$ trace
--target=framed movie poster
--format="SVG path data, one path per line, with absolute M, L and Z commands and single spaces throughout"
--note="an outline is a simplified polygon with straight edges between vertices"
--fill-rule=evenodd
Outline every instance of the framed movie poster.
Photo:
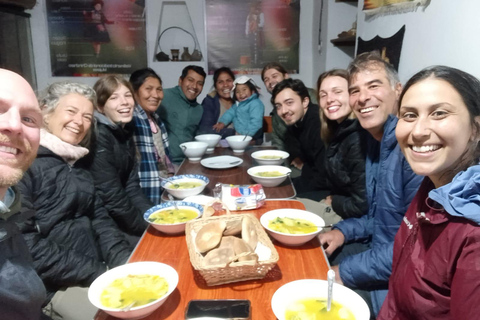
M 209 74 L 213 74 L 214 70 L 223 66 L 229 66 L 236 74 L 259 74 L 264 64 L 273 61 L 281 62 L 290 73 L 298 73 L 299 65 L 299 32 L 300 0 L 258 0 L 246 1 L 224 0 L 206 0 L 206 29 L 208 70 Z
M 128 74 L 147 65 L 145 20 L 143 12 L 145 4 L 141 1 L 127 0 L 46 0 L 51 67 L 53 76 L 96 76 L 113 73 L 122 74 Z

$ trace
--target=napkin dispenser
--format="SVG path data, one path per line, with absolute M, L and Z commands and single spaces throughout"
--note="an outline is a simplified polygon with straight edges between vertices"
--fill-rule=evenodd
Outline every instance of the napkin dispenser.
M 263 189 L 262 185 L 258 184 L 248 185 L 239 185 L 221 184 L 221 193 L 220 197 L 222 201 L 231 211 L 250 210 L 256 209 L 264 205 L 266 197 Z

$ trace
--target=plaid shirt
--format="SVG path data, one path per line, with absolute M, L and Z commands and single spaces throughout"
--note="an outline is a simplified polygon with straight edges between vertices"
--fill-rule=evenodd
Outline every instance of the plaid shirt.
M 137 149 L 140 154 L 140 165 L 139 170 L 140 184 L 147 197 L 155 204 L 159 204 L 161 201 L 161 194 L 162 190 L 161 185 L 162 178 L 160 176 L 158 168 L 158 162 L 152 132 L 146 112 L 137 104 L 134 111 L 133 120 L 135 124 L 134 140 L 136 144 Z M 169 145 L 167 132 L 165 127 L 157 114 L 153 113 L 152 115 L 161 131 L 161 134 L 166 156 L 169 157 Z

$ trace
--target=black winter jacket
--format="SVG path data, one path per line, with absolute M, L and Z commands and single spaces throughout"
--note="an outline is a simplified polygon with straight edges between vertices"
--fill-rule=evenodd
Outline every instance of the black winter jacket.
M 299 193 L 307 191 L 327 190 L 328 188 L 325 171 L 325 147 L 320 135 L 320 130 L 321 126 L 320 122 L 318 105 L 310 103 L 303 119 L 292 125 L 287 128 L 287 143 L 298 143 L 301 154 L 291 156 L 292 160 L 295 156 L 299 156 L 304 163 L 301 175 L 299 178 L 304 189 L 300 191 L 297 185 L 294 185 Z M 294 137 L 296 142 L 291 142 Z
M 33 216 L 24 223 L 20 224 L 22 232 L 34 260 L 34 266 L 38 274 L 43 281 L 50 298 L 57 290 L 73 286 L 89 286 L 95 278 L 106 271 L 107 266 L 112 267 L 123 264 L 127 261 L 132 249 L 125 237 L 107 213 L 100 198 L 95 196 L 94 182 L 90 172 L 84 169 L 81 159 L 71 166 L 62 158 L 41 145 L 36 159 L 32 165 L 27 171 L 18 186 L 22 196 L 22 212 Z
M 326 149 L 326 154 L 325 167 L 332 199 L 332 207 L 334 211 L 344 219 L 352 217 L 360 217 L 368 212 L 368 205 L 366 197 L 365 166 L 366 153 L 365 136 L 366 132 L 360 125 L 357 119 L 346 119 L 338 126 L 330 143 Z
M 46 294 L 44 286 L 33 267 L 32 259 L 28 248 L 24 240 L 15 223 L 23 221 L 26 217 L 20 214 L 20 194 L 16 191 L 14 203 L 10 207 L 10 212 L 0 213 L 0 310 L 2 319 L 28 319 L 33 320 L 40 319 L 42 314 L 41 307 L 46 298 Z
M 141 189 L 138 172 L 138 163 L 136 159 L 136 150 L 133 138 L 133 123 L 129 123 L 123 128 L 113 123 L 102 114 L 95 113 L 98 125 L 98 133 L 95 147 L 94 148 L 93 162 L 90 170 L 94 178 L 97 194 L 100 195 L 109 214 L 123 231 L 131 235 L 141 236 L 149 224 L 143 218 L 143 213 L 154 205 L 145 195 Z

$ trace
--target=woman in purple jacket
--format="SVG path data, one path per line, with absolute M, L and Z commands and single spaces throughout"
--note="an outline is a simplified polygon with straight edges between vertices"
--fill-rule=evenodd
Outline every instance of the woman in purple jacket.
M 480 226 L 480 161 L 480 81 L 465 72 L 450 67 L 434 66 L 420 71 L 408 81 L 400 98 L 399 120 L 396 129 L 396 136 L 401 149 L 414 172 L 425 177 L 403 220 L 394 242 L 392 272 L 389 282 L 389 291 L 378 318 L 403 320 L 412 319 L 476 319 L 480 313 Z

